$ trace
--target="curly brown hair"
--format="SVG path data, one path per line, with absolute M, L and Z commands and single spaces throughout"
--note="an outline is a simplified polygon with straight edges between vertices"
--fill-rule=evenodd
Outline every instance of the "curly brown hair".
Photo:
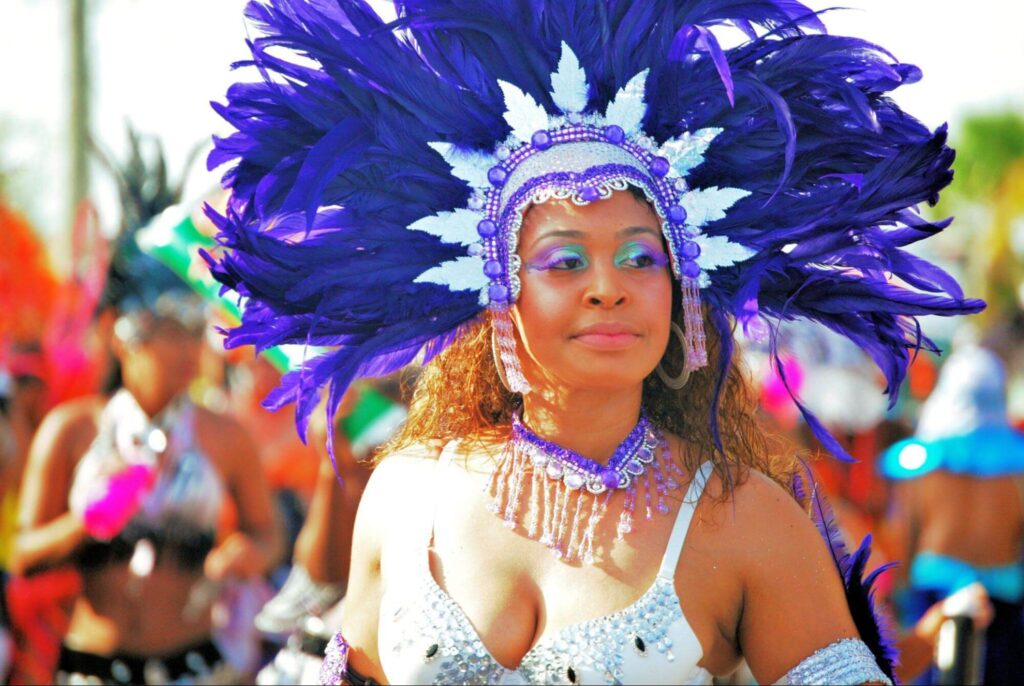
M 644 380 L 643 403 L 650 418 L 662 429 L 682 438 L 686 449 L 679 451 L 683 467 L 690 474 L 704 461 L 711 458 L 724 486 L 722 497 L 728 497 L 751 469 L 757 469 L 788 488 L 799 462 L 780 438 L 767 433 L 757 418 L 757 402 L 748 373 L 735 353 L 724 383 L 717 412 L 723 450 L 716 448 L 710 424 L 712 400 L 722 342 L 714 327 L 706 326 L 709 365 L 692 373 L 684 389 L 670 390 L 654 372 Z M 490 317 L 486 315 L 468 327 L 459 339 L 422 369 L 415 385 L 406 424 L 377 455 L 384 456 L 402 449 L 434 441 L 442 443 L 453 440 L 487 443 L 508 438 L 512 413 L 520 407 L 521 397 L 506 390 L 499 377 L 492 351 L 492 329 Z M 682 369 L 683 348 L 670 342 L 661 364 L 668 370 Z M 673 319 L 682 327 L 682 309 L 675 303 Z

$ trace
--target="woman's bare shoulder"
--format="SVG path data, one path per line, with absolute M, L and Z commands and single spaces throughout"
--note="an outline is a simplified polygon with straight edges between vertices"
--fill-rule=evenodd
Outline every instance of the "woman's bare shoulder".
M 99 416 L 106 402 L 105 397 L 96 395 L 78 398 L 61 403 L 48 412 L 39 427 L 34 438 L 34 452 L 41 450 L 47 454 L 63 452 L 76 458 L 88 442 L 94 438 Z
M 60 403 L 48 412 L 44 418 L 41 428 L 45 426 L 51 430 L 64 432 L 71 431 L 78 431 L 95 425 L 99 415 L 106 403 L 106 398 L 99 395 L 91 395 L 73 399 Z
M 713 504 L 711 509 L 722 513 L 721 522 L 743 538 L 756 538 L 767 540 L 786 535 L 793 527 L 814 533 L 815 529 L 807 513 L 791 492 L 769 476 L 757 469 L 729 466 L 724 469 L 716 469 L 709 480 L 705 491 Z
M 443 443 L 439 441 L 425 441 L 406 446 L 380 455 L 378 459 L 371 478 L 383 481 L 404 477 L 419 472 L 432 470 L 433 466 L 437 461 L 444 447 Z
M 393 506 L 418 499 L 420 493 L 429 488 L 429 482 L 434 478 L 435 468 L 443 446 L 438 442 L 424 442 L 404 447 L 398 450 L 384 454 L 378 460 L 370 476 L 360 504 L 360 510 L 371 510 L 375 511 L 401 509 Z
M 713 498 L 705 510 L 713 524 L 704 540 L 718 552 L 734 560 L 745 585 L 777 584 L 783 578 L 838 578 L 830 552 L 809 514 L 788 490 L 762 472 L 749 468 L 723 497 Z M 726 486 L 717 474 L 709 482 L 708 491 L 711 496 L 722 495 Z

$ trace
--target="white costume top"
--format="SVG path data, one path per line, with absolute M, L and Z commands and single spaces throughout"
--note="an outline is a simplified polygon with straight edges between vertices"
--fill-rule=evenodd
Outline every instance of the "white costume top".
M 435 582 L 429 566 L 429 548 L 433 535 L 433 502 L 426 517 L 421 545 L 412 545 L 404 582 L 387 588 L 382 596 L 378 632 L 380 664 L 390 684 L 627 684 L 711 684 L 712 674 L 698 665 L 703 656 L 702 646 L 683 614 L 674 586 L 674 574 L 694 512 L 713 466 L 708 461 L 697 471 L 680 508 L 658 573 L 652 585 L 633 604 L 612 614 L 567 626 L 555 635 L 542 639 L 529 650 L 516 670 L 506 669 L 490 654 L 461 607 Z M 448 456 L 450 445 L 442 454 L 439 464 Z

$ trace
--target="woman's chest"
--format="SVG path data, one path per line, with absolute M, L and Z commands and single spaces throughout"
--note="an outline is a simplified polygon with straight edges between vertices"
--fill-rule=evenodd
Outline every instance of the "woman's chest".
M 515 550 L 516 543 L 507 543 L 504 555 L 490 560 L 459 555 L 458 550 L 444 550 L 432 560 L 421 544 L 419 555 L 385 558 L 382 565 L 382 597 L 378 630 L 378 647 L 382 669 L 393 683 L 702 683 L 706 674 L 698 665 L 705 651 L 682 610 L 672 578 L 658 576 L 656 564 L 636 575 L 620 568 L 621 579 L 600 568 L 549 567 L 530 563 L 530 551 Z
M 500 631 L 504 618 L 496 618 L 489 631 L 478 627 L 463 607 L 428 577 L 418 583 L 386 588 L 382 597 L 378 631 L 378 648 L 381 667 L 392 683 L 546 683 L 559 684 L 592 683 L 702 683 L 709 675 L 698 666 L 703 654 L 702 647 L 682 613 L 671 581 L 660 578 L 635 601 L 613 612 L 588 618 L 582 608 L 575 622 L 552 631 L 542 622 L 543 632 L 526 650 L 517 635 L 524 628 L 517 623 L 515 610 L 508 615 L 505 635 Z M 516 605 L 510 598 L 509 609 Z

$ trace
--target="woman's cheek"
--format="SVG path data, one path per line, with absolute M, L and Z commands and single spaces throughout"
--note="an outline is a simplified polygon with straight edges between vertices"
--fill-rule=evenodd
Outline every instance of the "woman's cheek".
M 523 280 L 523 286 L 519 302 L 516 306 L 520 319 L 522 335 L 526 344 L 535 357 L 542 358 L 550 357 L 554 346 L 570 334 L 574 313 L 574 301 L 569 292 L 570 288 L 565 284 L 549 284 L 545 279 L 535 277 Z

